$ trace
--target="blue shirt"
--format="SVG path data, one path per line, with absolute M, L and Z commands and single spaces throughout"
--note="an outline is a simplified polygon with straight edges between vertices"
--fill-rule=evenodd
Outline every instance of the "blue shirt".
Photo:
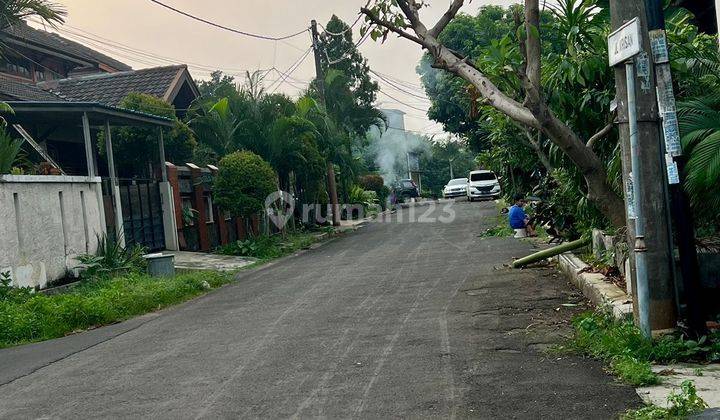
M 526 227 L 525 220 L 527 216 L 522 207 L 516 206 L 518 205 L 513 205 L 509 211 L 509 223 L 511 228 L 516 229 L 521 229 Z

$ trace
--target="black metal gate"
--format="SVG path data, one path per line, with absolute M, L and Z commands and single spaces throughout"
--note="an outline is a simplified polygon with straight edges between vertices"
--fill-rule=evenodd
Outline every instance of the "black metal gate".
M 161 197 L 158 181 L 149 179 L 119 179 L 119 185 L 123 218 L 123 225 L 125 236 L 126 246 L 130 247 L 138 244 L 143 246 L 149 251 L 165 250 L 165 241 Z

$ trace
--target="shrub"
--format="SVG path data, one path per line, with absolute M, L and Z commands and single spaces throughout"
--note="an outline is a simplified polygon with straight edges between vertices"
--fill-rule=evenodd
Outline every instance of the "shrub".
M 85 267 L 85 274 L 89 277 L 94 277 L 100 275 L 119 275 L 131 272 L 140 272 L 144 270 L 147 264 L 143 256 L 146 251 L 144 247 L 137 245 L 130 249 L 123 248 L 118 241 L 109 238 L 105 235 L 98 235 L 98 248 L 95 255 L 81 255 L 77 258 Z
M 266 236 L 255 238 L 251 238 L 241 241 L 236 241 L 218 248 L 217 252 L 224 255 L 231 255 L 257 258 L 261 260 L 267 260 L 281 257 L 292 253 L 309 246 L 317 240 L 313 233 L 295 232 L 284 237 L 280 235 Z
M 387 200 L 390 194 L 390 190 L 384 183 L 384 179 L 380 175 L 372 174 L 361 176 L 358 180 L 358 184 L 365 190 L 370 191 L 374 191 L 381 206 L 383 210 L 385 209 L 387 204 Z
M 7 174 L 11 173 L 18 160 L 21 150 L 21 146 L 24 140 L 18 139 L 13 139 L 10 134 L 6 131 L 2 125 L 0 125 L 0 174 Z
M 214 195 L 217 203 L 220 207 L 236 216 L 247 218 L 263 210 L 266 197 L 278 189 L 277 182 L 277 176 L 270 164 L 264 160 L 260 156 L 249 151 L 239 151 L 226 156 L 220 160 L 218 173 L 215 179 Z
M 193 132 L 187 125 L 177 119 L 174 107 L 165 101 L 150 95 L 138 93 L 130 93 L 118 105 L 123 108 L 167 118 L 175 121 L 173 128 L 165 134 L 164 139 L 167 161 L 185 163 L 192 159 L 197 143 Z M 147 172 L 147 162 L 157 162 L 159 158 L 158 130 L 153 128 L 129 127 L 112 128 L 113 142 L 113 150 L 116 161 L 124 162 L 120 170 L 131 171 L 133 176 Z M 104 156 L 106 152 L 104 133 L 101 133 L 98 143 L 99 153 Z

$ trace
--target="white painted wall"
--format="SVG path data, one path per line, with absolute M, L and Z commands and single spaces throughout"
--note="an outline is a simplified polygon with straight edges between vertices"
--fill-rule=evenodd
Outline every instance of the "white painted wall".
M 79 254 L 94 253 L 97 248 L 97 235 L 105 233 L 105 225 L 100 178 L 60 176 L 20 176 L 2 175 L 0 179 L 0 272 L 10 271 L 15 286 L 45 287 L 49 281 L 63 278 L 78 265 L 76 258 Z

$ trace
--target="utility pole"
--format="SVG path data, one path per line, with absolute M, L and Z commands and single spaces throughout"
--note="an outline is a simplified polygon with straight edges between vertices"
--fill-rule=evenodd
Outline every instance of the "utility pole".
M 327 165 L 328 191 L 330 198 L 332 213 L 332 222 L 333 226 L 340 226 L 340 208 L 338 199 L 335 175 L 334 164 L 331 157 L 329 155 Z M 325 93 L 324 74 L 321 65 L 321 58 L 319 48 L 317 25 L 316 20 L 311 20 L 311 26 L 312 40 L 315 62 L 316 70 L 317 86 L 319 91 L 320 99 L 326 107 L 325 98 Z
M 454 179 L 453 161 L 453 159 L 449 159 L 450 173 L 450 179 Z
M 676 293 L 674 281 L 667 189 L 667 177 L 663 147 L 660 136 L 654 68 L 651 57 L 650 39 L 647 35 L 647 17 L 644 3 L 624 0 L 610 0 L 612 28 L 616 29 L 636 17 L 640 20 L 641 45 L 640 52 L 634 59 L 634 81 L 637 86 L 636 99 L 637 130 L 637 150 L 641 157 L 640 173 L 631 176 L 632 149 L 630 143 L 631 134 L 628 116 L 628 87 L 625 67 L 616 67 L 615 72 L 620 138 L 622 149 L 623 177 L 627 201 L 633 200 L 632 187 L 634 177 L 641 182 L 642 197 L 628 203 L 628 240 L 632 263 L 635 255 L 636 222 L 630 208 L 640 209 L 650 223 L 644 224 L 643 234 L 644 255 L 647 270 L 649 307 L 649 322 L 651 330 L 664 330 L 676 327 Z M 631 279 L 633 286 L 633 295 L 635 319 L 639 321 L 638 304 L 638 291 L 635 264 L 631 264 Z
M 672 204 L 672 211 L 679 254 L 688 327 L 693 335 L 700 337 L 707 333 L 705 315 L 701 297 L 701 289 L 699 267 L 695 238 L 694 217 L 682 183 L 686 159 L 682 152 L 669 56 L 662 0 L 645 0 L 648 19 L 648 29 L 656 75 L 658 108 L 662 122 L 662 130 L 665 146 L 665 159 Z

